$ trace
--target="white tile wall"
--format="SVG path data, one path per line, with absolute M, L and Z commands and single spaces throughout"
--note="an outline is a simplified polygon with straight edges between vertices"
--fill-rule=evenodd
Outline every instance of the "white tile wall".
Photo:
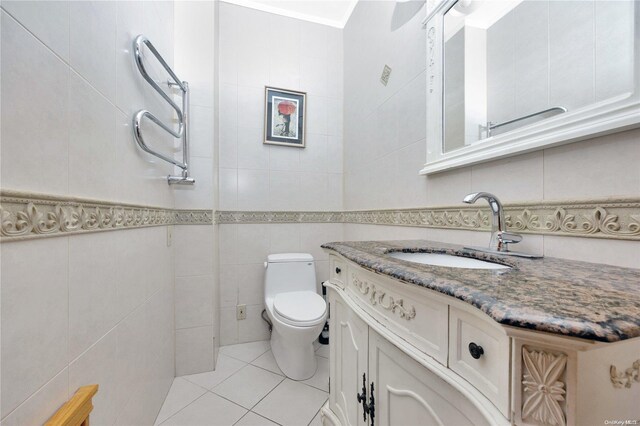
M 516 96 L 517 66 L 519 61 L 516 60 L 516 40 L 514 36 L 517 26 L 516 19 L 520 17 L 514 13 L 509 13 L 493 25 L 487 31 L 487 117 L 494 122 L 506 121 L 512 118 L 513 112 L 516 108 Z M 546 87 L 543 96 L 549 91 Z
M 130 57 L 131 34 L 157 32 L 153 27 L 172 26 L 172 13 L 141 25 L 142 19 L 124 19 L 131 14 L 141 16 L 153 3 L 138 4 L 134 2 L 37 2 L 2 2 L 2 57 L 8 60 L 2 61 L 2 131 L 3 147 L 1 180 L 3 188 L 79 196 L 173 207 L 171 191 L 166 184 L 159 185 L 170 169 L 142 153 L 135 145 L 129 124 L 132 111 L 145 107 L 145 99 L 151 89 L 142 80 Z M 104 176 L 127 173 L 126 185 Z M 173 42 L 171 37 L 165 44 L 172 51 Z M 119 92 L 123 96 L 116 96 L 116 87 L 122 88 Z
M 269 207 L 269 170 L 238 169 L 238 192 L 237 197 L 238 209 L 243 210 L 267 210 Z
M 556 105 L 562 105 L 571 110 L 630 91 L 633 86 L 633 67 L 631 63 L 633 38 L 633 1 L 602 2 L 598 1 L 528 1 L 520 4 L 487 30 L 488 100 L 488 116 L 491 121 L 500 122 Z
M 67 147 L 69 136 L 68 116 L 69 112 L 68 92 L 69 82 L 69 66 L 28 32 L 3 9 L 1 13 L 2 27 L 1 31 L 2 65 L 2 155 L 1 179 L 3 187 L 21 190 L 36 190 L 61 194 L 68 193 L 68 151 Z M 31 17 L 34 9 L 27 9 L 22 12 Z
M 2 361 L 2 417 L 8 414 L 59 372 L 68 365 L 67 343 L 69 334 L 68 325 L 68 271 L 69 257 L 67 237 L 48 240 L 33 241 L 1 246 L 2 254 L 2 299 L 2 331 L 3 343 L 1 351 Z
M 287 50 L 294 53 L 290 55 L 270 55 L 269 60 L 269 68 L 270 84 L 276 87 L 286 87 L 294 89 L 299 89 L 301 84 L 301 59 L 300 54 L 302 42 L 300 38 L 295 37 L 287 41 Z M 300 34 L 303 23 L 295 19 L 279 16 L 273 16 L 271 20 L 269 30 L 271 39 L 273 40 L 283 33 L 290 34 Z
M 174 244 L 176 268 L 175 269 L 176 281 L 175 285 L 176 371 L 178 375 L 199 373 L 212 370 L 214 366 L 214 338 L 218 334 L 214 326 L 216 322 L 216 311 L 217 275 L 214 275 L 215 231 L 213 226 L 207 225 L 175 226 Z
M 51 1 L 47 2 L 37 1 L 19 1 L 9 0 L 2 2 L 2 7 L 30 31 L 36 37 L 46 45 L 65 62 L 69 61 L 69 1 Z
M 432 175 L 427 177 L 417 175 L 426 157 L 424 138 L 424 112 L 418 109 L 426 104 L 424 88 L 420 88 L 425 81 L 426 51 L 419 13 L 399 31 L 391 31 L 388 25 L 393 13 L 393 5 L 382 2 L 359 2 L 344 30 L 344 206 L 346 210 L 458 205 L 468 192 L 483 190 L 496 193 L 505 202 L 636 196 L 640 193 L 640 157 L 640 130 L 628 131 L 501 160 Z M 526 235 L 526 249 L 554 256 L 637 267 L 637 242 L 626 242 Z M 575 40 L 575 31 L 565 31 L 575 19 L 588 23 L 603 35 L 595 49 L 605 55 L 603 49 L 615 40 L 629 39 L 627 27 L 606 26 L 604 22 L 624 14 L 622 2 L 598 2 L 595 25 L 593 20 L 594 2 L 580 2 L 584 7 L 583 14 L 562 12 L 575 6 L 575 2 L 548 2 L 556 10 L 548 37 L 560 39 L 554 44 L 577 52 L 582 44 Z M 499 102 L 509 116 L 516 108 L 515 99 L 536 104 L 546 92 L 534 85 L 510 86 L 518 66 L 529 67 L 539 55 L 541 39 L 507 37 L 495 70 L 503 85 L 511 87 Z M 369 239 L 428 238 L 443 241 L 485 245 L 488 238 L 485 233 L 444 230 L 344 224 L 344 239 Z M 550 77 L 567 97 L 575 91 L 569 80 L 577 84 L 580 72 L 589 74 L 589 89 L 579 93 L 593 99 L 594 63 L 592 43 L 590 50 L 579 58 L 554 50 L 565 65 L 553 67 Z M 528 2 L 527 25 L 533 25 L 546 8 L 537 2 Z M 384 62 L 393 69 L 388 87 L 382 86 L 378 80 Z M 595 76 L 596 92 L 611 93 Z M 509 54 L 515 50 L 526 55 L 518 62 Z M 596 60 L 594 65 L 606 72 L 612 68 Z M 563 70 L 578 74 L 561 78 Z M 624 42 L 617 45 L 622 52 L 629 48 Z M 626 84 L 625 75 L 621 70 L 621 88 Z M 576 64 L 591 57 L 584 67 Z M 415 51 L 415 55 L 405 55 L 405 51 Z M 536 79 L 535 84 L 542 84 L 544 79 Z M 393 55 L 395 51 L 403 52 L 403 56 Z
M 213 325 L 208 326 L 180 329 L 176 330 L 176 375 L 194 374 L 213 370 L 214 366 L 214 334 Z
M 224 210 L 340 210 L 342 205 L 342 32 L 336 29 L 240 7 L 222 2 L 220 6 L 220 82 L 219 209 Z M 340 240 L 342 225 L 330 225 L 320 228 L 314 225 L 221 225 L 219 234 L 221 345 L 267 339 L 268 331 L 260 315 L 263 308 L 264 262 L 268 254 L 275 252 L 302 251 L 314 253 L 319 261 L 318 270 L 326 269 L 321 261 L 327 256 L 314 246 L 331 239 Z M 305 149 L 263 145 L 264 85 L 304 91 L 308 93 L 307 137 Z M 236 321 L 236 304 L 247 304 L 247 320 Z M 292 35 L 284 47 L 280 39 L 283 31 Z M 271 54 L 275 49 L 286 54 Z
M 595 76 L 594 21 L 594 2 L 586 1 L 577 3 L 565 1 L 549 1 L 549 8 L 549 102 L 553 105 L 563 105 L 570 109 L 586 105 L 595 100 L 594 83 Z
M 42 424 L 48 420 L 52 413 L 56 411 L 68 398 L 69 373 L 68 368 L 65 368 L 35 393 L 26 401 L 2 420 L 2 425 L 13 426 L 21 426 L 27 424 Z
M 175 301 L 176 329 L 187 328 L 210 325 L 213 323 L 213 298 L 212 275 L 207 276 L 177 277 L 175 287 Z
M 490 187 L 493 193 L 500 194 L 500 200 L 505 203 L 532 200 L 540 200 L 544 198 L 543 187 L 543 176 L 544 154 L 543 150 L 535 152 L 501 160 L 480 164 L 472 167 L 471 192 L 483 191 Z M 519 185 L 513 185 L 511 178 L 505 180 L 505 176 L 518 176 Z M 460 203 L 457 199 L 454 204 Z
M 211 275 L 213 271 L 213 231 L 210 226 L 202 225 L 184 225 L 175 227 L 174 240 L 174 246 L 176 261 L 176 276 L 180 277 L 187 276 L 194 276 Z
M 42 424 L 80 386 L 99 382 L 100 388 L 92 418 L 97 424 L 152 424 L 174 376 L 173 251 L 166 245 L 166 227 L 156 227 L 1 244 L 2 264 L 0 276 L 2 350 L 0 354 L 2 398 L 0 417 L 2 424 Z M 152 2 L 2 2 L 0 13 L 2 22 L 2 188 L 173 207 L 174 197 L 165 180 L 171 170 L 140 151 L 134 144 L 130 124 L 132 112 L 148 104 L 149 90 L 131 61 L 130 48 L 133 36 L 146 32 L 173 64 L 173 4 Z M 149 12 L 154 19 L 142 19 Z
M 208 209 L 213 209 L 215 198 L 213 183 L 214 166 L 212 157 L 199 157 L 192 155 L 190 165 L 190 175 L 196 179 L 196 184 L 192 185 L 181 185 L 175 187 L 174 192 L 176 207 L 181 208 Z M 180 171 L 176 170 L 175 174 L 179 175 Z
M 321 282 L 328 279 L 328 255 L 319 247 L 324 242 L 343 240 L 343 224 L 250 224 L 244 225 L 222 224 L 220 228 L 220 251 L 221 330 L 220 337 L 222 345 L 269 339 L 268 330 L 260 315 L 264 307 L 264 262 L 269 253 L 296 252 L 311 253 L 316 261 L 316 274 L 319 292 Z M 236 321 L 236 304 L 247 304 L 247 320 Z
M 633 71 L 634 67 L 631 62 L 633 47 L 633 23 L 629 17 L 633 16 L 634 2 L 617 1 L 619 2 L 595 2 L 595 73 L 596 77 L 595 86 L 595 92 L 596 100 L 603 100 L 630 90 L 633 85 Z
M 586 198 L 591 197 L 626 196 L 637 196 L 640 189 L 640 145 L 638 141 L 640 137 L 640 130 L 633 130 L 585 141 L 571 145 L 548 149 L 544 151 L 544 199 Z
M 132 421 L 128 414 L 152 419 L 161 405 L 173 375 L 173 270 L 160 274 L 161 280 L 155 291 L 147 295 L 144 281 L 140 284 L 131 279 L 123 282 L 121 277 L 144 277 L 152 267 L 162 270 L 162 263 L 171 265 L 171 249 L 164 244 L 166 231 L 163 227 L 159 227 L 2 244 L 1 294 L 2 300 L 2 423 L 33 424 L 46 420 L 79 386 L 96 382 L 100 384 L 100 408 L 96 413 L 97 418 L 111 424 L 112 414 L 124 409 L 129 389 L 136 389 L 151 396 L 142 404 L 120 418 L 127 423 Z M 142 241 L 133 253 L 123 249 L 131 241 Z M 129 293 L 121 292 L 126 285 L 140 288 Z M 140 274 L 128 274 L 135 269 L 142 269 Z
M 190 209 L 216 209 L 219 198 L 226 203 L 224 196 L 217 197 L 219 185 L 228 185 L 226 179 L 221 179 L 222 183 L 218 183 L 217 143 L 214 107 L 215 75 L 215 3 L 187 1 L 175 3 L 175 67 L 177 75 L 189 82 L 191 100 L 190 119 L 190 171 L 197 183 L 193 186 L 182 186 L 175 189 L 175 207 Z M 218 272 L 216 268 L 217 244 L 217 226 L 175 226 L 176 284 L 175 292 L 176 338 L 176 373 L 189 374 L 209 371 L 214 368 L 218 331 Z
M 158 412 L 159 408 L 148 410 L 146 394 L 141 401 L 137 401 L 132 395 L 138 395 L 145 391 L 152 392 L 152 388 L 148 387 L 147 359 L 146 348 L 149 341 L 147 337 L 145 311 L 144 307 L 140 306 L 128 315 L 122 322 L 120 327 L 116 328 L 117 350 L 116 356 L 118 363 L 116 374 L 120 390 L 116 396 L 118 408 L 119 406 L 116 424 L 139 424 L 148 423 L 151 416 Z
M 549 84 L 549 57 L 548 52 L 549 34 L 548 29 L 549 25 L 548 12 L 549 6 L 547 2 L 523 2 L 515 11 L 519 35 L 515 40 L 515 50 L 518 54 L 515 65 L 515 75 L 518 76 L 515 83 L 516 110 L 510 113 L 521 116 L 545 109 L 549 104 L 548 88 Z
M 100 199 L 116 199 L 116 191 L 118 180 L 108 178 L 118 167 L 116 160 L 116 107 L 99 92 L 90 85 L 77 72 L 71 71 L 69 75 L 69 144 L 69 193 L 79 196 Z
M 99 390 L 94 401 L 94 409 L 91 414 L 91 421 L 97 424 L 114 424 L 117 417 L 119 388 L 118 377 L 114 372 L 118 368 L 117 347 L 117 333 L 111 332 L 103 337 L 80 358 L 73 362 L 69 368 L 69 388 L 74 389 L 90 383 L 99 383 Z
M 545 253 L 549 256 L 591 262 L 611 264 L 617 266 L 638 268 L 638 259 L 640 259 L 640 247 L 637 241 L 609 240 L 591 239 L 569 238 L 553 236 L 544 236 L 544 245 Z
M 139 73 L 135 64 L 131 59 L 132 49 L 132 41 L 137 35 L 147 32 L 143 20 L 145 9 L 142 1 L 121 2 L 117 7 L 116 25 L 117 29 L 116 40 L 116 106 L 127 115 L 133 114 L 145 104 L 144 98 L 147 84 L 144 80 L 139 78 Z
M 69 257 L 77 266 L 69 271 L 69 355 L 73 360 L 77 357 L 111 329 L 120 320 L 118 304 L 118 276 L 117 269 L 113 267 L 113 254 L 119 250 L 118 243 L 122 242 L 115 233 L 101 233 L 96 235 L 81 235 L 69 239 L 68 245 Z
M 224 210 L 306 210 L 315 209 L 328 210 L 342 204 L 340 191 L 329 193 L 329 182 L 333 180 L 335 190 L 335 175 L 342 174 L 342 42 L 341 31 L 337 29 L 274 15 L 221 2 L 220 7 L 220 136 L 220 208 Z M 307 145 L 305 149 L 264 145 L 264 85 L 307 91 Z M 283 30 L 293 35 L 283 47 L 280 39 Z M 286 55 L 269 54 L 275 50 L 285 49 Z
M 115 102 L 116 84 L 116 30 L 117 4 L 113 2 L 83 1 L 83 2 L 69 2 L 69 16 L 70 26 L 69 37 L 70 65 L 111 102 Z

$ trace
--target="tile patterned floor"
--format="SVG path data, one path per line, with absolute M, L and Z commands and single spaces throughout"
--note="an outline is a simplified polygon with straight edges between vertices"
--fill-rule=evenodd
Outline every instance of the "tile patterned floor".
M 321 425 L 319 410 L 328 398 L 328 379 L 329 373 L 328 346 L 320 345 L 316 352 L 318 363 L 318 370 L 312 378 L 299 382 L 287 379 L 277 366 L 268 341 L 262 341 L 221 347 L 216 371 L 178 377 L 174 381 L 156 421 L 156 425 L 171 426 L 201 426 L 217 425 L 256 426 L 287 425 L 298 426 L 317 426 Z

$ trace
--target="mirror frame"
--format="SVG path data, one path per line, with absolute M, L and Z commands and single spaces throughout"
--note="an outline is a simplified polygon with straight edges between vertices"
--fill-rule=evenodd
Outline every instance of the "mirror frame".
M 419 174 L 426 175 L 516 155 L 640 127 L 640 3 L 636 3 L 634 11 L 634 63 L 638 64 L 634 70 L 634 91 L 588 105 L 575 111 L 571 111 L 485 139 L 478 143 L 448 152 L 444 152 L 444 120 L 443 109 L 444 63 L 443 59 L 444 15 L 458 0 L 426 0 L 426 18 L 422 21 L 426 29 L 427 45 L 426 76 L 427 80 L 426 107 L 427 112 L 426 147 L 427 154 L 426 163 Z

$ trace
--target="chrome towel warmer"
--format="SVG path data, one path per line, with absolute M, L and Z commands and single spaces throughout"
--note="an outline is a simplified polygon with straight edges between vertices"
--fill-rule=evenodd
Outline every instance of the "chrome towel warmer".
M 164 123 L 148 110 L 141 109 L 133 116 L 133 128 L 135 140 L 142 150 L 176 166 L 183 170 L 180 176 L 169 175 L 167 178 L 169 185 L 176 184 L 182 184 L 191 185 L 195 183 L 195 179 L 189 176 L 189 150 L 188 127 L 189 87 L 187 82 L 179 79 L 146 36 L 141 34 L 136 37 L 133 43 L 133 53 L 135 62 L 139 71 L 147 82 L 158 92 L 175 111 L 177 115 L 178 123 L 177 131 Z M 141 132 L 141 122 L 145 117 L 176 138 L 182 138 L 182 162 L 151 149 L 145 142 Z M 182 110 L 168 95 L 149 75 L 143 63 L 142 50 L 143 43 L 148 49 L 153 54 L 170 76 L 173 81 L 169 80 L 167 84 L 171 88 L 178 88 L 182 96 Z

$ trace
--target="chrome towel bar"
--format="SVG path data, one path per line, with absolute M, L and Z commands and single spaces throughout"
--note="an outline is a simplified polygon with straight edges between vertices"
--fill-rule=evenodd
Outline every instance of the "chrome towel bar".
M 141 34 L 136 37 L 133 43 L 133 50 L 134 60 L 141 75 L 162 97 L 176 112 L 178 123 L 177 130 L 163 122 L 148 110 L 142 109 L 134 114 L 133 121 L 134 138 L 142 150 L 182 169 L 181 176 L 168 175 L 167 179 L 169 184 L 194 184 L 195 180 L 189 176 L 189 146 L 188 129 L 189 87 L 187 82 L 179 79 L 147 37 Z M 176 138 L 182 139 L 182 161 L 178 161 L 170 156 L 155 151 L 146 144 L 142 135 L 141 124 L 145 117 Z M 178 106 L 164 90 L 153 80 L 147 71 L 143 62 L 142 49 L 143 43 L 167 72 L 173 81 L 168 81 L 169 88 L 176 88 L 180 90 L 182 99 L 182 109 Z
M 562 106 L 555 106 L 550 108 L 520 117 L 500 123 L 487 122 L 487 124 L 485 128 L 487 132 L 487 137 L 491 137 L 494 129 L 514 123 L 520 121 L 524 120 L 540 115 L 547 113 L 554 112 L 565 113 L 569 110 Z

